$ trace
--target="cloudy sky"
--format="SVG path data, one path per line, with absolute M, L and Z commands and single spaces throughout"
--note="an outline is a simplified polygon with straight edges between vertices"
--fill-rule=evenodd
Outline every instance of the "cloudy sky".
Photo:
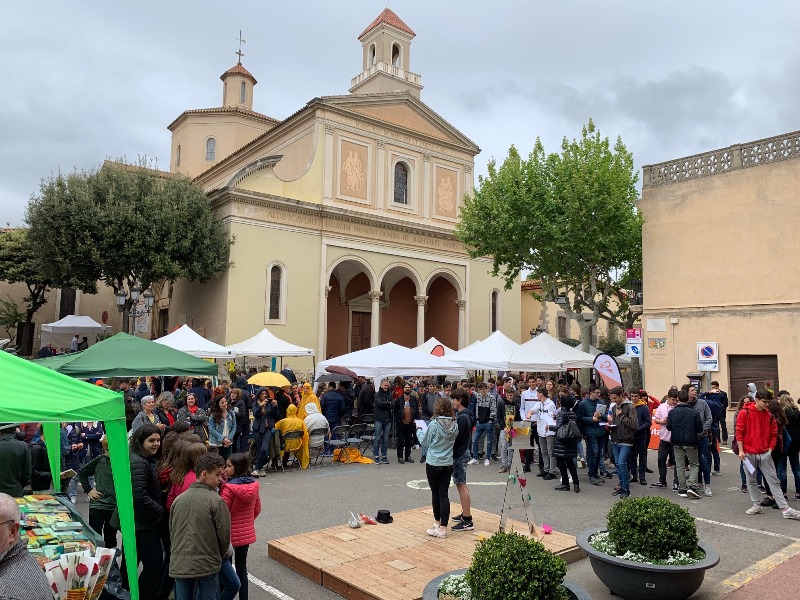
M 789 0 L 754 2 L 707 0 L 629 1 L 391 0 L 389 5 L 416 33 L 411 55 L 411 70 L 422 75 L 424 101 L 482 147 L 475 170 L 483 174 L 491 156 L 502 159 L 512 143 L 526 154 L 540 135 L 547 151 L 556 151 L 563 136 L 575 137 L 590 116 L 608 137 L 622 136 L 640 166 L 800 129 L 800 46 L 797 42 L 800 2 Z M 282 120 L 316 96 L 347 93 L 351 78 L 361 71 L 361 48 L 356 36 L 387 6 L 383 0 L 363 0 L 211 3 L 204 1 L 85 2 L 17 2 L 5 7 L 0 26 L 0 136 L 0 226 L 21 224 L 28 197 L 38 190 L 39 180 L 57 169 L 92 168 L 108 157 L 148 155 L 166 167 L 169 161 L 169 123 L 185 109 L 218 106 L 221 102 L 220 74 L 235 63 L 239 28 L 246 40 L 244 64 L 257 79 L 254 109 Z

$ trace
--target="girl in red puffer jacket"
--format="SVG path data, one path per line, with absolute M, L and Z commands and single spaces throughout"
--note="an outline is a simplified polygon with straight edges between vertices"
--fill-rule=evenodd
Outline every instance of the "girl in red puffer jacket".
M 222 486 L 221 495 L 228 508 L 231 515 L 231 543 L 234 549 L 234 557 L 235 569 L 241 584 L 239 595 L 240 600 L 248 600 L 247 555 L 249 546 L 256 541 L 254 522 L 261 512 L 260 489 L 257 480 L 249 475 L 249 463 L 247 455 L 243 453 L 235 453 L 226 460 L 226 470 L 228 481 Z

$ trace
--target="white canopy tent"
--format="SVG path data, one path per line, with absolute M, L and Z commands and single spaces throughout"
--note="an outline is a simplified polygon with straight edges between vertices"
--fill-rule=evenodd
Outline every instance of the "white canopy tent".
M 276 357 L 313 356 L 315 354 L 313 349 L 301 347 L 282 340 L 271 333 L 266 327 L 256 335 L 239 343 L 227 347 L 232 350 L 239 356 L 259 356 L 263 357 L 267 356 Z
M 154 341 L 159 344 L 178 350 L 190 355 L 200 358 L 223 359 L 231 359 L 236 357 L 236 353 L 230 349 L 221 345 L 215 343 L 201 336 L 187 325 L 184 324 L 173 332 Z
M 461 350 L 447 356 L 447 360 L 460 364 L 468 369 L 484 369 L 496 371 L 558 371 L 564 369 L 562 361 L 545 356 L 516 343 L 499 331 L 495 332 L 484 340 L 473 344 Z
M 540 354 L 562 361 L 565 369 L 592 368 L 594 363 L 594 355 L 582 352 L 579 348 L 572 347 L 562 342 L 546 333 L 541 333 L 521 346 L 530 349 Z
M 451 354 L 456 351 L 446 346 L 434 337 L 430 337 L 427 341 L 412 349 L 428 354 L 432 354 L 438 356 Z M 439 350 L 444 354 L 438 354 Z M 434 351 L 438 352 L 434 354 Z
M 58 348 L 70 348 L 72 338 L 76 335 L 89 337 L 90 335 L 97 334 L 101 332 L 110 332 L 111 328 L 105 325 L 98 323 L 88 316 L 68 315 L 55 322 L 42 325 L 41 330 L 41 345 L 44 346 L 50 344 Z
M 440 375 L 458 377 L 463 377 L 467 374 L 465 368 L 446 359 L 391 343 L 386 344 L 354 352 L 319 362 L 316 367 L 315 379 L 325 372 L 326 367 L 335 366 L 350 369 L 360 376 L 373 378 L 377 381 L 398 376 L 435 376 Z

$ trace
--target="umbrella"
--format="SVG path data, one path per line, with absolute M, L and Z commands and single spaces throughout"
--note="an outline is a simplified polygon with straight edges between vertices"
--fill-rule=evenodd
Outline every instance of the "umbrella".
M 343 382 L 347 382 L 351 383 L 355 381 L 351 376 L 337 373 L 325 373 L 316 378 L 315 383 Z
M 248 383 L 264 387 L 281 387 L 292 386 L 288 379 L 281 374 L 276 372 L 260 372 L 248 378 Z
M 352 378 L 353 380 L 357 379 L 358 375 L 353 371 L 345 367 L 329 366 L 324 369 L 330 373 L 345 375 Z

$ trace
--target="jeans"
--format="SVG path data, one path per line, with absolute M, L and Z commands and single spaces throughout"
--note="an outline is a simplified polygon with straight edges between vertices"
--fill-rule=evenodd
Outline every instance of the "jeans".
M 103 536 L 104 544 L 105 548 L 115 548 L 117 545 L 117 534 L 118 530 L 112 527 L 110 523 L 111 517 L 114 511 L 110 509 L 95 508 L 90 505 L 89 512 L 89 525 L 94 531 Z
M 269 463 L 269 446 L 271 439 L 272 431 L 269 429 L 262 433 L 256 431 L 255 436 L 257 451 L 254 468 L 258 470 L 262 469 L 265 464 Z
M 698 448 L 693 446 L 674 446 L 675 462 L 678 476 L 679 488 L 680 491 L 685 491 L 689 488 L 695 488 L 698 484 L 699 471 L 698 454 Z M 688 458 L 690 468 L 690 472 L 688 482 L 686 475 L 684 466 Z
M 649 431 L 647 436 L 635 439 L 629 459 L 630 472 L 632 477 L 636 476 L 639 481 L 646 481 L 647 453 L 649 442 Z
M 631 445 L 627 445 L 612 443 L 612 451 L 617 468 L 617 472 L 621 489 L 628 491 L 630 486 L 628 466 L 628 458 L 631 451 Z
M 599 466 L 602 465 L 602 458 L 606 437 L 604 433 L 601 435 L 586 435 L 586 454 L 588 477 L 591 479 L 599 479 L 598 470 Z
M 249 545 L 237 547 L 234 548 L 234 562 L 235 570 L 240 582 L 239 592 L 239 600 L 248 600 L 247 558 Z
M 663 440 L 660 440 L 658 450 L 658 456 L 657 460 L 658 464 L 659 482 L 666 484 L 667 482 L 667 461 L 672 452 L 672 444 Z M 677 465 L 673 457 L 673 483 L 678 483 Z
M 584 460 L 586 460 L 586 454 L 584 448 L 583 442 L 582 440 L 578 440 L 577 445 L 577 449 L 578 457 Z
M 239 591 L 240 587 L 240 580 L 230 560 L 223 558 L 221 568 L 219 574 L 219 579 L 222 590 L 217 600 L 233 600 Z
M 784 495 L 781 490 L 771 453 L 769 451 L 759 455 L 745 454 L 754 467 L 760 468 L 764 481 L 769 484 L 773 496 L 780 509 L 785 509 L 788 505 Z M 759 491 L 755 472 L 751 474 L 746 468 L 745 471 L 749 496 L 755 505 L 761 502 L 761 495 Z
M 713 468 L 715 472 L 720 472 L 720 455 L 719 450 L 717 444 L 717 436 L 715 435 L 710 439 L 709 444 L 709 465 L 713 464 Z
M 389 435 L 391 424 L 389 421 L 382 421 L 376 420 L 374 423 L 373 456 L 377 458 L 383 457 L 388 458 L 387 452 Z
M 478 442 L 482 435 L 486 435 L 486 443 L 487 447 L 485 457 L 488 460 L 492 452 L 492 448 L 494 433 L 494 424 L 491 422 L 477 424 L 473 435 L 472 446 L 473 451 L 472 455 L 475 460 L 478 456 Z
M 420 445 L 421 451 L 421 458 L 424 460 L 426 458 L 428 447 L 426 446 Z M 423 419 L 426 425 L 430 424 L 430 419 Z
M 698 449 L 701 478 L 698 479 L 698 484 L 703 483 L 706 485 L 710 485 L 711 471 L 711 466 L 709 446 L 709 437 L 705 434 L 701 434 L 699 438 L 699 444 Z
M 442 466 L 433 466 L 426 463 L 426 473 L 432 496 L 432 507 L 435 521 L 439 523 L 442 527 L 446 528 L 448 523 L 450 511 L 449 492 L 449 487 L 453 469 L 452 465 Z
M 795 488 L 795 493 L 800 495 L 800 454 L 796 450 L 795 452 L 788 454 L 788 458 L 792 473 L 794 478 Z
M 175 600 L 217 600 L 218 590 L 218 575 L 216 573 L 203 578 L 187 579 L 175 579 Z

